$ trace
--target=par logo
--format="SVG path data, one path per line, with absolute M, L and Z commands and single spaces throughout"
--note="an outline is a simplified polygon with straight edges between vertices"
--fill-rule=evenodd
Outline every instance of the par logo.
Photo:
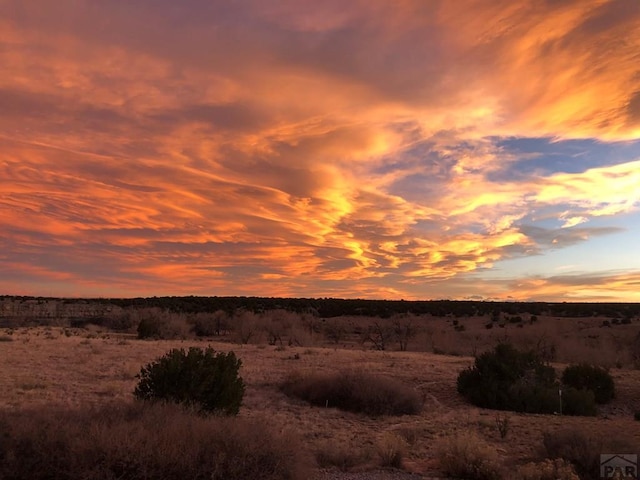
M 600 457 L 600 479 L 638 480 L 638 456 L 634 454 L 602 454 Z

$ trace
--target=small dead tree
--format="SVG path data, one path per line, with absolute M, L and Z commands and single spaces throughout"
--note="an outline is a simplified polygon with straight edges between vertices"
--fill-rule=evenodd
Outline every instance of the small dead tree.
M 536 343 L 535 351 L 538 355 L 545 363 L 549 363 L 555 361 L 557 352 L 555 343 L 554 343 L 548 339 L 546 333 L 540 335 Z
M 258 321 L 257 317 L 253 312 L 241 309 L 234 313 L 233 328 L 237 341 L 243 344 L 248 344 L 257 332 L 258 326 Z
M 640 333 L 638 333 L 633 340 L 629 347 L 631 358 L 635 369 L 640 369 Z
M 372 343 L 372 349 L 384 351 L 393 340 L 395 336 L 393 325 L 387 324 L 380 320 L 376 320 L 371 324 L 363 334 L 362 343 Z
M 229 327 L 228 322 L 228 317 L 225 311 L 221 310 L 217 310 L 213 315 L 214 329 L 215 327 L 215 333 L 217 336 L 224 335 L 227 333 Z
M 346 330 L 343 324 L 340 320 L 333 318 L 335 319 L 329 319 L 325 321 L 323 330 L 325 338 L 333 343 L 337 345 L 342 342 L 346 334 Z
M 282 347 L 283 343 L 283 331 L 282 326 L 276 319 L 271 319 L 267 320 L 264 326 L 264 329 L 267 335 L 267 340 L 269 345 L 276 345 L 278 342 Z
M 393 330 L 395 338 L 398 343 L 400 351 L 407 351 L 409 341 L 417 334 L 417 329 L 414 324 L 414 319 L 413 315 L 395 315 L 392 319 Z
M 319 327 L 320 321 L 319 316 L 317 310 L 311 307 L 300 314 L 300 320 L 304 327 L 308 331 L 310 338 L 312 345 L 314 341 L 314 334 L 319 333 L 321 328 Z

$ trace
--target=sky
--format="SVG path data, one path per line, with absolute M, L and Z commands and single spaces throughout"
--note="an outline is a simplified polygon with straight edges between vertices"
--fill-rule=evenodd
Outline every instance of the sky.
M 640 0 L 213 0 L 0 0 L 0 294 L 77 297 L 120 297 L 186 295 L 550 301 L 640 301 Z

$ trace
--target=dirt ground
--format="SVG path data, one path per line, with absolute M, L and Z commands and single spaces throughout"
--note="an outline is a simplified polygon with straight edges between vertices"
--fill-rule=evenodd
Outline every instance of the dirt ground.
M 209 345 L 220 351 L 233 350 L 243 362 L 241 374 L 247 385 L 241 416 L 264 417 L 283 428 L 291 428 L 301 433 L 308 447 L 314 452 L 336 449 L 352 453 L 362 459 L 355 471 L 376 470 L 377 461 L 375 452 L 391 433 L 407 441 L 404 471 L 426 476 L 438 474 L 435 450 L 439 440 L 458 431 L 474 430 L 492 444 L 508 464 L 516 465 L 538 457 L 543 434 L 566 428 L 578 429 L 603 438 L 623 438 L 640 449 L 640 422 L 633 420 L 633 413 L 640 410 L 640 370 L 611 369 L 617 388 L 617 398 L 594 418 L 509 413 L 480 409 L 469 405 L 456 393 L 456 379 L 459 371 L 472 364 L 474 358 L 419 352 L 372 351 L 360 348 L 282 347 L 263 345 L 240 345 L 202 341 L 157 341 L 137 340 L 133 336 L 94 331 L 39 327 L 0 331 L 0 407 L 13 409 L 39 405 L 62 404 L 72 406 L 103 403 L 114 400 L 131 400 L 137 374 L 142 366 L 165 354 L 170 349 Z M 373 418 L 329 408 L 318 408 L 287 397 L 279 391 L 278 384 L 293 372 L 332 371 L 353 369 L 395 377 L 419 391 L 424 399 L 424 408 L 419 415 Z M 501 438 L 495 420 L 507 416 L 508 436 Z

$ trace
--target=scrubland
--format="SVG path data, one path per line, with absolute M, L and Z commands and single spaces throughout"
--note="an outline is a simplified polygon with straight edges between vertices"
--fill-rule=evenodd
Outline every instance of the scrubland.
M 514 318 L 403 316 L 387 319 L 358 317 L 312 318 L 281 311 L 259 315 L 247 312 L 225 318 L 224 325 L 208 336 L 194 335 L 195 319 L 175 314 L 161 314 L 165 339 L 138 339 L 139 317 L 118 331 L 88 323 L 77 329 L 66 326 L 14 326 L 0 329 L 0 423 L 23 433 L 35 449 L 36 425 L 56 421 L 55 431 L 70 429 L 69 438 L 94 431 L 91 448 L 78 448 L 75 462 L 84 455 L 89 466 L 104 460 L 100 452 L 125 445 L 134 454 L 117 457 L 122 464 L 121 478 L 171 478 L 171 467 L 186 470 L 215 454 L 189 442 L 222 430 L 236 439 L 232 447 L 218 443 L 215 452 L 239 451 L 237 461 L 255 469 L 250 478 L 322 478 L 332 470 L 359 472 L 394 468 L 428 477 L 444 477 L 444 471 L 466 478 L 548 478 L 543 476 L 525 477 L 526 471 L 551 471 L 549 478 L 571 478 L 570 467 L 548 461 L 533 467 L 520 467 L 531 462 L 542 462 L 567 445 L 550 444 L 551 439 L 566 439 L 568 445 L 582 445 L 587 464 L 598 453 L 640 453 L 640 422 L 633 419 L 640 410 L 640 323 L 637 319 L 611 324 L 611 319 L 534 317 Z M 608 367 L 616 383 L 616 399 L 601 408 L 597 417 L 522 414 L 476 408 L 468 404 L 455 390 L 458 373 L 473 363 L 473 356 L 494 346 L 500 341 L 535 350 L 559 369 L 569 363 L 586 361 Z M 246 390 L 239 416 L 235 419 L 199 418 L 174 408 L 160 412 L 137 406 L 132 395 L 140 368 L 174 348 L 211 346 L 217 351 L 234 351 L 241 361 Z M 383 411 L 364 413 L 341 410 L 321 401 L 308 402 L 286 393 L 289 379 L 315 376 L 331 379 L 338 375 L 364 375 L 381 385 L 391 381 L 417 408 L 390 415 Z M 211 470 L 219 469 L 217 478 L 242 478 L 249 474 L 218 463 L 206 472 L 196 470 L 189 478 L 212 478 Z M 108 429 L 110 411 L 118 411 L 138 434 Z M 164 436 L 141 432 L 134 425 L 165 425 Z M 449 468 L 448 463 L 479 464 L 473 474 Z M 72 462 L 72 458 L 52 450 L 57 462 Z M 136 459 L 143 458 L 150 465 L 143 475 Z M 283 461 L 276 466 L 264 459 L 281 457 Z M 165 447 L 150 448 L 152 436 Z M 0 462 L 7 460 L 0 440 Z M 149 311 L 141 317 L 156 318 Z M 214 321 L 201 316 L 199 322 Z

